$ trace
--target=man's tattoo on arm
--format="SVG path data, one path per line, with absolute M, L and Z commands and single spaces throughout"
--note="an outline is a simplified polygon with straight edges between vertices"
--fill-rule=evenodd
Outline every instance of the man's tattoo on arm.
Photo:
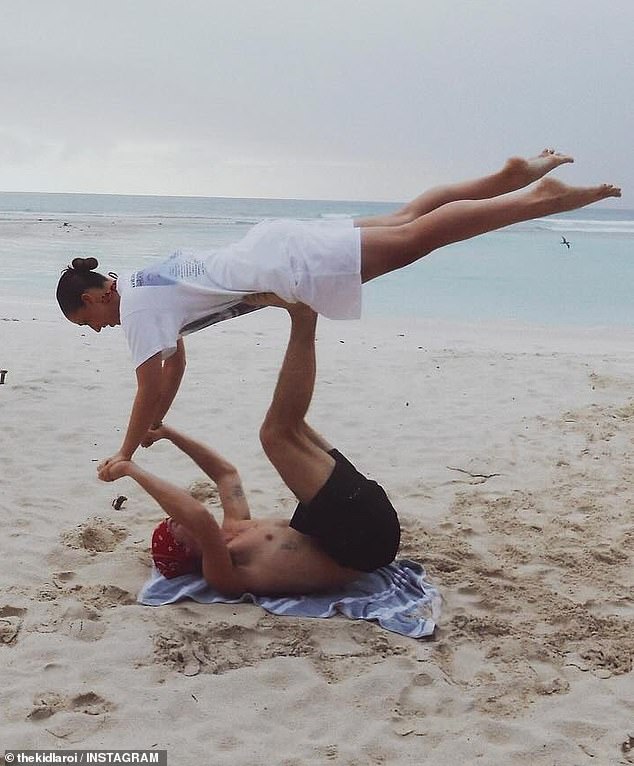
M 231 497 L 235 499 L 240 499 L 245 497 L 244 493 L 241 483 L 236 483 L 238 484 L 233 485 L 231 489 Z

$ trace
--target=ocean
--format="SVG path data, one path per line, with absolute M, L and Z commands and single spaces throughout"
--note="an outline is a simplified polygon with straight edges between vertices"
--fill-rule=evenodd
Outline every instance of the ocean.
M 553 325 L 631 325 L 634 321 L 634 210 L 593 207 L 517 225 L 439 250 L 406 269 L 385 276 L 364 286 L 364 314 L 370 316 L 419 316 L 461 321 L 516 320 L 525 323 Z M 282 217 L 308 219 L 379 214 L 399 207 L 396 203 L 75 194 L 0 193 L 0 316 L 6 317 L 17 311 L 47 314 L 56 310 L 54 291 L 60 272 L 75 256 L 94 256 L 99 260 L 101 273 L 138 268 L 166 256 L 179 247 L 212 249 L 243 236 L 250 227 L 265 218 Z M 568 248 L 560 242 L 563 235 L 572 245 Z

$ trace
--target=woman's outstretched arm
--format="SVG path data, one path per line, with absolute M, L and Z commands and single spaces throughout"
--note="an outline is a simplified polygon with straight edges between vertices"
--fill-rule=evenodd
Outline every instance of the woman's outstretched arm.
M 158 425 L 163 419 L 169 410 L 174 399 L 179 389 L 186 367 L 186 357 L 183 339 L 178 339 L 175 353 L 163 362 L 161 380 L 161 395 L 157 410 L 154 416 L 153 425 Z
M 216 451 L 207 445 L 190 437 L 170 426 L 163 424 L 159 427 L 151 430 L 148 435 L 148 440 L 151 444 L 161 439 L 167 439 L 188 456 L 216 483 L 224 513 L 224 526 L 229 522 L 246 520 L 250 519 L 250 509 L 242 485 L 241 479 L 237 468 Z
M 98 471 L 117 462 L 130 460 L 154 421 L 161 397 L 162 360 L 160 351 L 136 369 L 137 383 L 137 390 L 124 439 L 119 451 L 99 464 Z

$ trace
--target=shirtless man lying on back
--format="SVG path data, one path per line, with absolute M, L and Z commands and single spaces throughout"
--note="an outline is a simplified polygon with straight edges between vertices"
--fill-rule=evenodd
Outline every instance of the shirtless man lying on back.
M 199 572 L 212 587 L 229 597 L 248 593 L 265 595 L 301 594 L 338 588 L 368 572 L 392 562 L 399 548 L 400 528 L 397 515 L 381 486 L 368 479 L 306 423 L 305 418 L 313 393 L 316 372 L 315 333 L 317 314 L 303 304 L 287 304 L 291 320 L 290 338 L 272 401 L 260 431 L 261 442 L 268 457 L 299 503 L 292 518 L 252 519 L 237 469 L 212 449 L 165 425 L 150 432 L 151 440 L 167 439 L 184 452 L 216 483 L 224 514 L 222 526 L 218 525 L 205 506 L 183 490 L 147 472 L 132 461 L 121 461 L 101 468 L 99 478 L 109 482 L 127 475 L 145 489 L 170 517 L 159 524 L 153 533 L 152 552 L 155 565 L 166 578 Z

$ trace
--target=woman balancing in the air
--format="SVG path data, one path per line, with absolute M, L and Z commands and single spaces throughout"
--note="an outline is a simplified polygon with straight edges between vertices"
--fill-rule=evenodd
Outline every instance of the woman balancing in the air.
M 157 265 L 122 276 L 104 276 L 94 271 L 99 266 L 95 258 L 77 259 L 63 273 L 57 286 L 57 299 L 64 315 L 75 324 L 88 326 L 98 333 L 103 327 L 122 324 L 136 369 L 138 388 L 123 443 L 117 453 L 103 462 L 101 466 L 130 459 L 153 425 L 160 423 L 177 393 L 184 370 L 185 356 L 182 335 L 220 318 L 251 309 L 248 296 L 258 293 L 274 293 L 287 302 L 303 302 L 325 316 L 334 319 L 359 318 L 361 310 L 361 284 L 408 265 L 440 247 L 523 221 L 576 209 L 606 198 L 621 196 L 616 186 L 572 187 L 542 176 L 573 159 L 547 149 L 534 159 L 510 158 L 497 173 L 475 180 L 433 188 L 392 214 L 331 223 L 288 220 L 265 221 L 252 228 L 242 240 L 211 252 L 181 250 Z M 529 190 L 518 191 L 542 179 Z

